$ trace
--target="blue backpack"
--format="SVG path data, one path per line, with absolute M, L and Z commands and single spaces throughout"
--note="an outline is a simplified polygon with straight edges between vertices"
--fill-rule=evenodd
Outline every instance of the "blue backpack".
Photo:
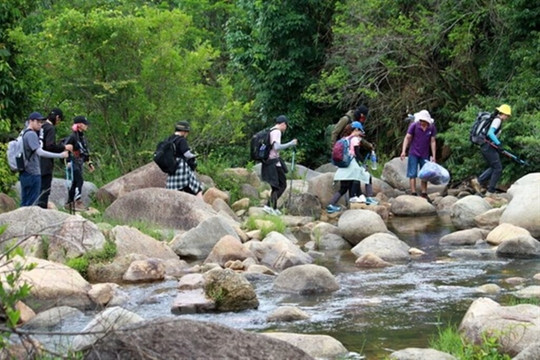
M 346 138 L 342 138 L 337 141 L 334 145 L 332 151 L 332 164 L 338 167 L 343 168 L 348 167 L 351 162 L 353 158 L 350 154 L 349 149 L 349 140 Z

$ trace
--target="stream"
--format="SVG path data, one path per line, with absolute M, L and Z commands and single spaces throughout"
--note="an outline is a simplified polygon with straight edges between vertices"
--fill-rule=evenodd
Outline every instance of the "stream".
M 382 269 L 359 269 L 354 266 L 355 256 L 349 251 L 326 252 L 324 257 L 315 263 L 328 267 L 341 285 L 341 289 L 331 294 L 304 296 L 275 292 L 272 287 L 273 276 L 256 276 L 250 279 L 256 290 L 260 303 L 259 309 L 233 313 L 174 315 L 170 312 L 171 305 L 177 293 L 177 281 L 172 280 L 151 284 L 123 287 L 129 294 L 130 302 L 124 307 L 147 319 L 164 316 L 181 316 L 191 319 L 214 322 L 239 329 L 258 332 L 269 331 L 292 332 L 307 334 L 327 334 L 339 340 L 350 352 L 347 359 L 381 359 L 393 351 L 409 347 L 428 347 L 430 339 L 437 335 L 437 328 L 459 323 L 473 300 L 486 295 L 503 304 L 509 299 L 514 288 L 505 284 L 504 279 L 519 276 L 531 280 L 533 275 L 540 272 L 540 263 L 537 259 L 525 260 L 484 257 L 480 259 L 464 259 L 448 257 L 448 253 L 458 247 L 439 247 L 439 238 L 455 230 L 448 217 L 393 218 L 388 221 L 388 228 L 409 245 L 422 250 L 427 254 L 404 264 Z M 312 316 L 309 320 L 295 322 L 267 323 L 265 318 L 278 307 L 284 305 L 296 306 Z M 89 313 L 83 317 L 63 325 L 60 331 L 80 331 L 93 317 L 94 313 Z M 476 287 L 488 283 L 495 283 L 503 289 L 498 295 L 488 295 L 477 293 Z M 488 249 L 487 245 L 478 245 L 479 250 Z

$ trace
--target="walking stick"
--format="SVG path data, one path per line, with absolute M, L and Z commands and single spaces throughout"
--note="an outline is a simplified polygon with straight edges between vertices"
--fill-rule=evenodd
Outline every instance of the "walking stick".
M 69 199 L 69 192 L 71 188 L 73 181 L 73 163 L 70 154 L 70 159 L 68 160 L 64 159 L 65 169 L 65 174 L 66 178 L 65 185 L 68 192 L 68 201 Z M 75 213 L 74 204 L 74 200 L 70 203 L 68 203 L 68 207 L 69 213 L 73 215 Z
M 293 187 L 293 179 L 294 173 L 295 161 L 296 147 L 293 147 L 293 150 L 291 164 L 291 179 L 289 191 L 289 196 L 287 208 L 289 209 L 291 204 L 291 200 Z
M 498 151 L 502 154 L 510 158 L 515 161 L 520 165 L 525 166 L 529 166 L 528 162 L 522 159 L 521 159 L 516 155 L 515 155 L 508 151 L 496 145 L 491 142 L 487 141 L 489 145 L 496 149 Z

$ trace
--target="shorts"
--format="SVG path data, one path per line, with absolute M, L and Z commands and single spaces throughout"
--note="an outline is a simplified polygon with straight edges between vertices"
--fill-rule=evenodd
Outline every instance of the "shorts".
M 407 171 L 407 177 L 410 178 L 416 178 L 418 174 L 418 170 L 423 166 L 428 159 L 425 159 L 417 156 L 411 155 L 408 156 Z

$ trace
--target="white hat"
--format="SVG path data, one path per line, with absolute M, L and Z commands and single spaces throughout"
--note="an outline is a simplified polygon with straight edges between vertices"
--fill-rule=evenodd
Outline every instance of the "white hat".
M 430 115 L 428 111 L 426 110 L 422 110 L 419 112 L 414 114 L 414 117 L 415 121 L 419 121 L 421 120 L 426 121 L 430 124 L 433 124 L 434 120 Z

